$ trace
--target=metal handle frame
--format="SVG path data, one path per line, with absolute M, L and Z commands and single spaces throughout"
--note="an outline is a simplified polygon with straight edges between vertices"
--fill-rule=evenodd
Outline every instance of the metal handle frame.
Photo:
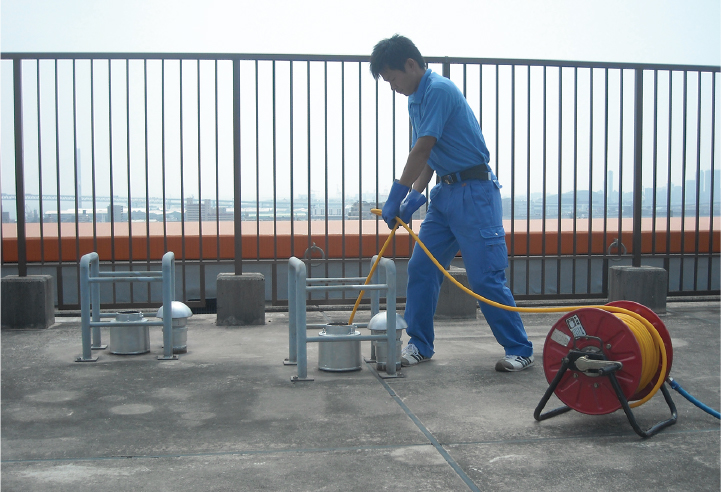
M 81 333 L 82 337 L 82 356 L 75 359 L 76 362 L 94 362 L 99 359 L 92 356 L 92 350 L 101 350 L 107 348 L 107 345 L 102 345 L 100 327 L 125 326 L 163 326 L 163 334 L 164 352 L 162 356 L 158 356 L 158 360 L 177 360 L 178 356 L 173 354 L 172 316 L 165 315 L 162 321 L 147 321 L 129 322 L 101 321 L 100 306 L 100 283 L 129 282 L 162 282 L 163 313 L 172 313 L 172 303 L 174 299 L 175 273 L 175 258 L 173 252 L 166 252 L 162 257 L 162 271 L 126 272 L 99 272 L 99 256 L 95 251 L 81 257 L 80 268 Z
M 379 283 L 380 273 L 376 271 L 370 284 L 360 284 L 366 280 L 362 277 L 342 278 L 306 278 L 306 263 L 295 257 L 290 257 L 289 262 L 288 278 L 289 314 L 289 357 L 285 359 L 284 365 L 297 365 L 297 375 L 292 377 L 290 381 L 313 381 L 307 374 L 307 343 L 316 342 L 332 342 L 347 341 L 345 337 L 307 337 L 307 328 L 326 325 L 307 325 L 306 308 L 307 291 L 340 291 L 344 290 L 363 291 L 371 291 L 371 315 L 378 314 L 380 306 L 380 291 L 386 291 L 387 312 L 396 313 L 396 270 L 394 262 L 387 258 L 381 258 L 379 264 L 383 268 L 385 275 L 385 283 Z M 386 335 L 369 335 L 353 336 L 353 341 L 387 340 L 388 358 L 386 365 L 387 378 L 398 377 L 396 366 L 396 316 L 387 316 Z M 371 265 L 375 263 L 377 256 L 371 258 Z M 351 285 L 346 282 L 357 282 Z

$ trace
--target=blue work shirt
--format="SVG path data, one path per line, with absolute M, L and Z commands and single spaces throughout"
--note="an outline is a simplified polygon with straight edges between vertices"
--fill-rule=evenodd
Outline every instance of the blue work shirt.
M 427 69 L 416 91 L 408 97 L 408 109 L 412 125 L 412 144 L 414 145 L 419 137 L 428 136 L 436 137 L 437 141 L 432 150 L 428 163 L 439 176 L 457 172 L 482 164 L 489 164 L 489 153 L 484 140 L 479 123 L 462 93 L 452 81 Z

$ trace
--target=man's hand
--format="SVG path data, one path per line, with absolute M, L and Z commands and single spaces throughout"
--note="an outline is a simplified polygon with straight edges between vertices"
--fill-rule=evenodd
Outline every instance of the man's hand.
M 413 189 L 412 189 L 401 203 L 399 211 L 399 217 L 403 222 L 407 223 L 411 220 L 413 213 L 426 203 L 426 196 Z
M 396 223 L 395 219 L 400 213 L 401 203 L 408 193 L 409 187 L 401 184 L 397 179 L 392 186 L 388 197 L 382 209 L 382 218 L 391 230 L 395 227 Z

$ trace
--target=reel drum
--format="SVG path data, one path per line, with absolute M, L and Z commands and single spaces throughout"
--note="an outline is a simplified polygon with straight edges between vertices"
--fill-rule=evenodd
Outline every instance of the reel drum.
M 666 371 L 663 377 L 663 381 L 667 380 L 672 366 L 673 354 L 671 339 L 670 335 L 665 325 L 654 311 L 644 305 L 631 301 L 621 300 L 608 303 L 606 305 L 625 309 L 640 315 L 652 324 L 657 331 L 663 341 L 666 353 L 667 362 Z M 659 361 L 658 368 L 651 382 L 637 392 L 631 399 L 636 400 L 644 398 L 653 388 L 655 383 L 661 375 L 661 361 Z
M 598 308 L 582 308 L 566 314 L 552 327 L 545 341 L 543 353 L 543 365 L 547 381 L 551 383 L 560 369 L 564 359 L 573 350 L 586 352 L 591 356 L 605 356 L 605 360 L 621 362 L 624 366 L 614 373 L 624 395 L 628 400 L 636 393 L 642 376 L 642 366 L 641 349 L 633 333 L 624 322 L 611 313 Z M 567 370 L 556 387 L 554 393 L 565 405 L 582 413 L 593 415 L 598 415 L 611 413 L 621 408 L 621 404 L 608 378 L 575 370 Z

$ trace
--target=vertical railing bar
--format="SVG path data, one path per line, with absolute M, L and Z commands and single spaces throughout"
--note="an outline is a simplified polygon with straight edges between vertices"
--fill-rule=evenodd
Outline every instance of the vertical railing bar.
M 17 241 L 18 257 L 18 276 L 27 277 L 27 257 L 26 232 L 24 168 L 23 127 L 22 94 L 22 59 L 14 59 L 13 64 L 14 102 L 15 170 L 16 182 Z M 58 243 L 60 243 L 60 229 L 61 215 L 59 203 L 60 190 L 59 183 L 59 159 L 58 162 Z M 56 147 L 57 145 L 57 60 L 56 62 Z
M 679 291 L 684 291 L 684 266 L 685 262 L 683 256 L 685 252 L 685 229 L 686 207 L 686 185 L 687 163 L 687 123 L 688 115 L 687 110 L 688 94 L 687 79 L 688 73 L 685 69 L 683 72 L 683 92 L 682 127 L 683 131 L 682 146 L 682 164 L 681 195 L 681 230 L 680 255 Z
M 359 245 L 358 268 L 358 275 L 360 276 L 362 272 L 363 244 L 362 238 L 363 232 L 363 205 L 362 182 L 362 97 L 362 66 L 361 62 L 358 62 L 358 101 L 359 105 L 358 116 L 358 139 L 359 143 L 358 158 L 358 174 L 359 178 L 358 191 L 359 215 L 358 219 L 359 227 Z
M 75 257 L 77 262 L 75 267 L 78 280 L 76 284 L 79 293 L 80 288 L 79 281 L 80 275 L 79 264 L 80 254 L 79 208 L 81 199 L 78 195 L 79 189 L 79 180 L 82 179 L 78 172 L 77 137 L 77 101 L 76 64 L 77 60 L 73 58 L 72 63 L 73 117 L 73 165 L 74 187 L 75 226 Z
M 604 68 L 604 153 L 603 198 L 604 202 L 603 213 L 603 252 L 604 264 L 602 278 L 602 293 L 607 296 L 608 290 L 607 280 L 608 278 L 608 250 L 606 249 L 607 239 L 607 229 L 609 212 L 608 171 L 608 140 L 609 134 L 608 130 L 609 118 L 609 101 L 608 68 Z
M 479 62 L 479 114 L 478 116 L 479 120 L 479 124 L 483 129 L 483 64 Z
M 700 209 L 700 194 L 701 172 L 700 166 L 701 130 L 701 80 L 702 74 L 699 70 L 697 77 L 697 112 L 696 143 L 697 156 L 696 171 L 695 222 L 695 227 L 696 231 L 694 243 L 694 291 L 698 290 L 698 273 L 699 251 Z
M 143 59 L 144 102 L 144 142 L 145 164 L 145 208 L 146 212 L 145 216 L 146 234 L 146 269 L 150 272 L 151 264 L 151 251 L 150 244 L 151 240 L 149 212 L 150 208 L 149 193 L 150 193 L 149 180 L 149 167 L 148 144 L 148 101 L 147 78 L 147 59 Z M 147 285 L 147 301 L 151 302 L 151 286 L 149 282 Z
M 277 225 L 277 119 L 276 96 L 276 61 L 272 60 L 272 112 L 273 116 L 272 121 L 272 158 L 273 180 L 273 229 L 274 233 L 273 242 L 273 253 L 274 265 L 278 260 L 278 245 L 277 238 L 278 232 Z M 277 299 L 277 282 L 275 276 L 273 278 L 273 290 L 272 299 L 274 303 Z
M 593 188 L 593 147 L 594 143 L 593 139 L 594 119 L 594 77 L 595 73 L 593 68 L 589 68 L 589 179 L 588 196 L 589 200 L 588 211 L 588 230 L 587 263 L 587 277 L 586 294 L 592 294 L 592 284 L 591 280 L 592 276 L 593 246 L 593 199 L 594 195 Z
M 620 118 L 619 139 L 619 172 L 618 181 L 619 185 L 618 200 L 618 249 L 622 243 L 622 232 L 623 210 L 623 133 L 624 111 L 623 97 L 624 93 L 624 69 L 620 69 L 620 100 L 619 105 L 620 109 L 619 120 Z M 619 248 L 619 256 L 621 254 Z
M 573 237 L 572 242 L 573 254 L 573 258 L 571 262 L 572 268 L 572 281 L 571 292 L 576 295 L 576 277 L 577 255 L 577 224 L 578 190 L 578 67 L 574 67 L 574 136 L 573 147 L 574 151 L 573 156 L 573 208 L 574 212 L 573 217 Z
M 308 273 L 308 277 L 312 278 L 312 263 L 310 259 L 313 253 L 310 249 L 312 245 L 311 212 L 312 212 L 311 189 L 311 160 L 311 96 L 311 63 L 308 59 L 306 62 L 306 74 L 307 120 L 307 181 L 307 212 L 306 216 L 307 224 L 307 247 L 309 250 Z
M 410 121 L 410 117 L 409 115 L 408 136 L 408 151 L 409 153 L 412 147 L 413 130 L 412 125 L 412 121 Z M 413 247 L 413 241 L 409 234 L 408 240 L 409 248 L 409 252 L 410 252 L 409 256 L 412 255 Z M 436 176 L 436 183 L 440 182 L 438 176 Z M 394 98 L 395 100 L 395 93 Z
M 395 143 L 396 135 L 396 125 L 395 120 L 396 114 L 395 95 L 395 91 L 391 91 L 391 133 L 392 137 L 391 148 L 392 155 L 391 156 L 391 160 L 392 176 L 394 177 L 396 173 L 396 141 Z M 397 241 L 393 241 L 392 248 L 392 256 L 395 261 L 397 254 Z
M 132 205 L 131 182 L 131 165 L 130 161 L 131 157 L 130 144 L 130 107 L 129 70 L 129 59 L 126 59 L 126 147 L 127 175 L 127 190 L 128 194 L 127 198 L 128 212 L 127 216 L 128 226 L 128 270 L 133 271 L 133 247 L 132 224 Z M 134 282 L 129 283 L 130 303 L 132 304 L 134 297 Z
M 531 66 L 527 64 L 527 114 L 526 143 L 527 147 L 526 160 L 526 249 L 525 276 L 525 290 L 526 296 L 530 294 L 530 244 L 531 228 L 530 229 L 531 220 L 531 135 Z
M 163 252 L 168 250 L 167 218 L 166 195 L 166 150 L 165 113 L 165 58 L 161 62 L 161 174 L 162 196 L 163 237 Z
M 260 261 L 260 160 L 259 155 L 260 151 L 259 138 L 259 63 L 257 59 L 255 61 L 255 70 L 254 74 L 255 78 L 255 160 L 256 170 L 255 168 L 256 208 L 256 259 Z
M 643 106 L 644 90 L 643 86 L 644 74 L 643 69 L 637 68 L 635 71 L 635 97 L 634 138 L 634 178 L 633 201 L 633 258 L 632 263 L 634 267 L 641 267 L 641 248 L 642 206 L 643 184 L 642 180 L 643 170 Z
M 290 177 L 289 181 L 290 185 L 290 232 L 291 242 L 290 249 L 291 256 L 295 256 L 295 229 L 294 198 L 294 128 L 293 83 L 293 61 L 290 61 L 290 69 L 289 76 L 290 80 L 289 87 L 289 104 L 290 108 L 289 123 L 289 140 L 290 150 L 289 157 Z
M 240 59 L 233 59 L 233 122 L 234 188 L 234 251 L 235 255 L 234 262 L 234 275 L 242 275 L 242 235 L 241 222 L 242 218 L 241 183 L 241 128 L 240 111 L 241 107 L 240 92 Z
M 396 122 L 396 95 L 395 91 L 391 91 L 391 107 L 392 115 L 391 119 L 392 135 L 392 156 L 391 160 L 392 170 L 392 175 L 395 176 L 396 172 L 397 159 L 396 158 L 396 152 L 397 148 L 396 143 L 397 127 Z M 392 256 L 395 261 L 398 253 L 397 250 L 397 241 L 393 241 L 392 250 Z M 408 245 L 409 257 L 412 250 L 412 238 L 408 234 Z M 428 196 L 429 187 L 427 184 L 426 189 L 426 196 Z M 427 212 L 428 203 L 426 203 L 425 209 Z
M 58 213 L 57 218 L 58 263 L 58 279 L 57 283 L 58 293 L 58 305 L 64 305 L 64 283 L 61 279 L 63 278 L 63 265 L 62 242 L 61 213 L 61 204 L 60 197 L 61 193 L 60 180 L 60 162 L 59 139 L 59 99 L 58 76 L 58 61 L 56 58 L 54 67 L 55 113 L 55 133 L 56 169 L 57 209 Z
M 112 60 L 108 58 L 108 116 L 109 148 L 109 180 L 110 202 L 110 218 L 111 260 L 111 270 L 115 271 L 115 214 L 114 191 L 113 168 L 113 149 L 112 126 Z M 111 284 L 113 304 L 117 302 L 117 288 L 115 283 Z
M 185 208 L 184 151 L 184 128 L 183 121 L 184 117 L 183 110 L 183 64 L 184 60 L 179 60 L 179 136 L 180 144 L 179 148 L 180 188 L 181 241 L 181 270 L 182 300 L 186 300 L 187 285 L 186 270 L 186 257 Z
M 463 92 L 464 98 L 467 97 L 467 63 L 463 63 L 462 65 L 463 69 Z
M 657 167 L 658 163 L 657 158 L 658 134 L 657 136 L 658 128 L 658 70 L 654 70 L 654 87 L 653 98 L 654 102 L 653 113 L 653 131 L 652 176 L 652 188 L 653 192 L 652 203 L 652 211 L 651 215 L 652 219 L 651 236 L 652 240 L 651 253 L 654 257 L 656 253 L 656 220 L 657 214 L 656 210 L 657 200 L 656 193 L 658 181 L 658 171 Z
M 328 210 L 329 204 L 328 195 L 329 191 L 328 186 L 328 70 L 327 61 L 324 61 L 324 164 L 325 186 L 324 206 L 325 214 L 325 262 L 325 278 L 329 278 L 329 255 L 330 251 L 328 224 Z M 325 295 L 326 301 L 329 297 L 329 292 L 326 290 Z
M 216 262 L 220 263 L 221 259 L 220 238 L 219 201 L 219 141 L 218 132 L 219 128 L 218 119 L 218 61 L 217 58 L 214 62 L 214 100 L 215 148 L 215 183 L 216 225 L 216 233 L 217 237 L 216 244 Z
M 59 96 L 58 83 L 58 60 L 54 60 L 54 94 L 55 98 L 54 102 L 55 110 L 55 142 L 56 164 L 56 188 L 57 192 L 56 203 L 58 213 L 57 218 L 58 263 L 59 272 L 62 272 L 62 241 L 61 218 L 61 208 L 60 197 L 61 193 L 60 180 L 60 166 L 59 143 L 59 104 L 58 100 Z M 58 282 L 59 295 L 62 290 L 62 283 Z M 62 304 L 59 297 L 58 302 Z
M 669 98 L 668 104 L 669 108 L 668 121 L 668 138 L 667 177 L 666 216 L 666 239 L 664 264 L 664 268 L 670 272 L 671 250 L 671 197 L 672 175 L 672 136 L 673 122 L 672 118 L 673 114 L 673 88 L 672 84 L 673 78 L 673 71 L 669 70 L 668 84 Z M 669 276 L 669 289 L 670 287 L 670 274 Z
M 709 233 L 708 256 L 708 267 L 707 271 L 708 275 L 707 283 L 709 291 L 712 287 L 712 281 L 714 270 L 712 265 L 713 261 L 713 246 L 714 232 L 713 228 L 714 222 L 714 211 L 715 171 L 714 167 L 715 149 L 715 124 L 716 102 L 716 72 L 710 73 L 711 81 L 711 130 L 710 143 L 711 147 L 710 156 L 710 188 L 709 201 L 710 205 L 709 218 Z
M 198 127 L 197 132 L 198 181 L 198 243 L 199 291 L 200 302 L 204 306 L 206 305 L 205 286 L 205 267 L 203 253 L 203 226 L 205 211 L 203 200 L 202 183 L 202 161 L 201 114 L 201 60 L 197 59 L 197 123 Z M 187 297 L 184 291 L 183 301 Z
M 563 128 L 563 95 L 562 91 L 563 83 L 563 67 L 559 67 L 559 85 L 558 138 L 558 158 L 557 207 L 557 250 L 556 273 L 556 291 L 559 296 L 561 293 L 561 273 L 562 251 L 562 174 L 563 164 L 562 160 L 563 152 L 563 140 L 562 136 Z
M 379 87 L 378 80 L 375 78 L 375 154 L 375 204 L 377 208 L 379 205 L 379 195 L 378 191 L 379 187 L 379 99 Z M 376 243 L 375 247 L 375 251 L 379 251 L 380 247 L 379 240 L 379 221 L 375 220 L 375 239 Z
M 510 151 L 511 163 L 511 171 L 510 175 L 511 187 L 511 202 L 510 241 L 510 255 L 511 259 L 509 267 L 510 273 L 509 286 L 512 292 L 514 291 L 515 281 L 515 204 L 516 197 L 515 168 L 515 143 L 516 91 L 516 86 L 515 77 L 517 68 L 514 64 L 510 66 L 511 72 L 511 147 Z
M 341 229 L 341 239 L 342 247 L 341 256 L 342 260 L 341 265 L 341 275 L 345 278 L 346 254 L 346 228 L 345 187 L 345 178 L 346 174 L 345 161 L 345 62 L 341 62 L 341 182 L 341 206 L 342 210 Z M 342 293 L 343 299 L 345 299 L 345 292 Z
M 495 125 L 495 150 L 496 154 L 495 171 L 496 176 L 500 175 L 499 174 L 499 162 L 500 158 L 499 137 L 499 71 L 499 65 L 495 65 L 495 108 L 496 112 L 495 114 L 496 118 Z
M 40 59 L 36 60 L 36 80 L 37 102 L 38 145 L 38 164 L 39 208 L 39 222 L 40 252 L 40 260 L 41 264 L 45 264 L 44 231 L 44 220 L 42 166 L 42 142 L 41 107 L 40 74 Z M 91 71 L 91 88 L 92 86 L 92 69 Z M 93 214 L 93 220 L 95 223 L 95 214 Z M 91 109 L 92 107 L 92 94 L 91 96 Z M 91 127 L 91 136 L 93 130 Z M 96 236 L 94 232 L 94 241 Z
M 542 248 L 541 257 L 541 295 L 545 294 L 546 290 L 546 231 L 547 209 L 547 67 L 545 64 L 543 67 L 543 149 L 542 175 L 542 209 L 541 216 L 542 220 L 541 225 Z

